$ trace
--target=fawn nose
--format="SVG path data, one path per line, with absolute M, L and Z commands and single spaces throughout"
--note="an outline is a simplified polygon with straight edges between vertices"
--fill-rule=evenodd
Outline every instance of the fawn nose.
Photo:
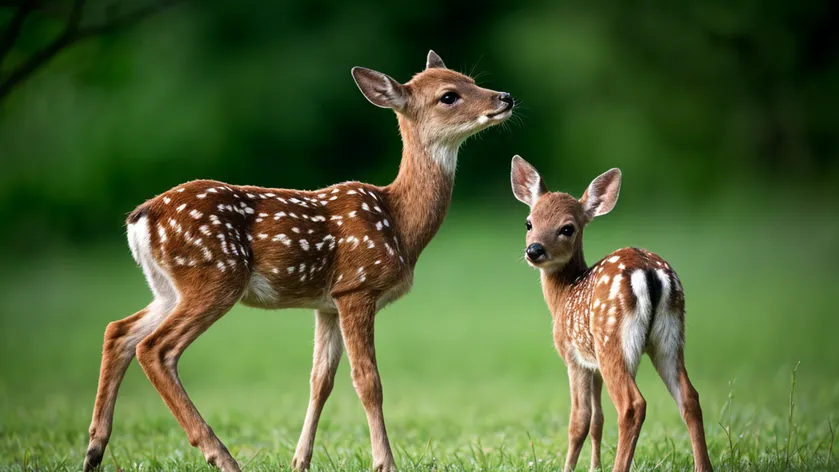
M 513 97 L 508 93 L 504 92 L 501 92 L 498 97 L 500 101 L 507 104 L 511 106 L 511 107 L 515 105 L 515 101 Z
M 537 262 L 546 259 L 546 253 L 544 248 L 541 244 L 537 243 L 533 243 L 527 247 L 525 252 L 528 259 L 533 262 Z

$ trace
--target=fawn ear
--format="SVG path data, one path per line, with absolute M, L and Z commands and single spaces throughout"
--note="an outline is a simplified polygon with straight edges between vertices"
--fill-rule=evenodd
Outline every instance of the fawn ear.
M 377 106 L 384 108 L 391 108 L 397 110 L 403 110 L 407 104 L 408 100 L 408 92 L 404 86 L 392 78 L 385 74 L 369 69 L 361 67 L 354 67 L 352 70 L 352 75 L 358 87 L 364 96 L 372 103 Z
M 511 171 L 511 178 L 512 190 L 516 198 L 532 208 L 540 196 L 548 192 L 543 180 L 537 170 L 529 163 L 517 155 L 512 158 Z
M 429 69 L 434 68 L 447 69 L 442 59 L 432 50 L 430 50 L 427 57 L 426 70 Z
M 619 194 L 621 182 L 621 171 L 617 168 L 613 168 L 594 179 L 589 186 L 580 200 L 583 206 L 587 218 L 590 220 L 597 216 L 603 215 L 608 213 L 613 209 L 616 204 Z

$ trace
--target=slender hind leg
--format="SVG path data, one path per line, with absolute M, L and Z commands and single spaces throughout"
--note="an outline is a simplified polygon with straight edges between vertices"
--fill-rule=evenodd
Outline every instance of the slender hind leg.
M 334 312 L 327 312 L 316 310 L 313 364 L 310 381 L 310 400 L 303 427 L 292 463 L 294 470 L 305 470 L 309 468 L 318 423 L 322 410 L 333 388 L 335 375 L 343 352 L 343 345 L 338 314 Z
M 702 413 L 699 401 L 699 396 L 690 381 L 685 367 L 683 349 L 679 346 L 675 353 L 664 352 L 660 350 L 651 356 L 654 366 L 678 405 L 682 416 L 688 428 L 691 440 L 696 471 L 707 472 L 712 471 L 705 438 Z
M 166 317 L 169 309 L 161 298 L 128 318 L 110 323 L 105 331 L 98 386 L 89 434 L 90 440 L 84 460 L 84 470 L 89 471 L 94 469 L 100 464 L 111 434 L 115 404 L 120 386 L 126 371 L 135 355 L 136 346 L 145 337 Z
M 616 408 L 618 415 L 619 435 L 615 461 L 613 471 L 618 472 L 630 470 L 637 442 L 646 414 L 646 402 L 639 390 L 633 376 L 626 367 L 622 356 L 618 359 L 611 359 L 607 362 L 601 361 L 601 373 L 609 394 Z
M 205 284 L 203 293 L 194 293 L 184 296 L 166 320 L 137 346 L 137 354 L 138 360 L 147 376 L 186 433 L 191 445 L 199 447 L 208 463 L 217 467 L 226 472 L 236 472 L 240 470 L 237 463 L 201 416 L 182 386 L 177 370 L 179 358 L 187 347 L 233 306 L 241 293 L 241 289 L 232 294 L 229 287 Z
M 600 450 L 603 428 L 603 421 L 604 421 L 601 402 L 603 381 L 599 371 L 592 374 L 591 383 L 591 398 L 592 410 L 590 427 L 591 447 L 591 464 L 590 469 L 593 471 L 601 468 L 600 458 L 601 458 Z
M 592 372 L 577 365 L 569 364 L 568 368 L 569 382 L 571 393 L 571 411 L 568 434 L 569 442 L 564 471 L 573 471 L 576 466 L 580 452 L 588 435 L 591 418 L 591 402 Z

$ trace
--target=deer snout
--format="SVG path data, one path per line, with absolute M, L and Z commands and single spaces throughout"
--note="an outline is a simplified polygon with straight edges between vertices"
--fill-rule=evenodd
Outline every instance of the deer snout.
M 504 92 L 500 92 L 498 96 L 499 101 L 500 101 L 512 107 L 515 105 L 515 101 L 513 97 L 508 93 Z
M 547 254 L 543 246 L 539 243 L 532 243 L 526 248 L 525 253 L 527 258 L 532 262 L 539 262 L 547 259 Z

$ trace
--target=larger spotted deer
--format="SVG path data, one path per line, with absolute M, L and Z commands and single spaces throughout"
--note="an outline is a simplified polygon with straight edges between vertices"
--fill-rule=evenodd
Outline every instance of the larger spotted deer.
M 571 417 L 569 423 L 569 447 L 564 470 L 574 471 L 584 440 L 591 431 L 591 470 L 600 468 L 600 446 L 603 425 L 601 390 L 604 382 L 618 413 L 619 437 L 613 471 L 629 471 L 646 412 L 646 403 L 634 380 L 643 352 L 648 354 L 660 376 L 677 403 L 690 434 L 696 471 L 712 471 L 707 449 L 698 394 L 690 382 L 684 363 L 684 293 L 679 279 L 672 267 L 660 257 L 643 249 L 625 248 L 615 251 L 589 268 L 583 254 L 583 229 L 593 218 L 610 212 L 616 204 L 622 176 L 618 169 L 611 169 L 594 180 L 579 200 L 566 193 L 549 192 L 537 170 L 517 155 L 512 161 L 511 177 L 513 192 L 517 199 L 528 205 L 531 211 L 526 221 L 527 231 L 525 257 L 530 265 L 540 270 L 543 294 L 553 316 L 553 334 L 555 347 L 567 365 L 571 392 Z
M 378 311 L 410 290 L 416 261 L 442 223 L 450 203 L 459 145 L 468 137 L 511 116 L 515 104 L 509 94 L 481 88 L 471 78 L 446 68 L 442 60 L 431 50 L 424 70 L 404 85 L 382 73 L 359 67 L 351 69 L 358 88 L 373 105 L 395 110 L 404 146 L 399 174 L 391 184 L 383 187 L 351 181 L 319 190 L 307 191 L 229 185 L 221 182 L 201 180 L 182 184 L 140 205 L 127 219 L 129 246 L 134 257 L 143 270 L 155 298 L 147 307 L 127 318 L 110 323 L 105 332 L 102 361 L 84 468 L 90 471 L 100 463 L 111 432 L 114 407 L 121 379 L 135 354 L 143 370 L 186 433 L 190 444 L 201 450 L 207 462 L 226 472 L 239 471 L 240 467 L 192 403 L 178 378 L 178 361 L 184 350 L 237 302 L 266 309 L 307 308 L 315 309 L 315 332 L 310 401 L 292 465 L 297 471 L 309 468 L 318 421 L 329 393 L 345 345 L 354 385 L 366 413 L 371 438 L 374 469 L 384 471 L 396 469 L 382 414 L 382 390 L 374 348 L 374 318 Z

